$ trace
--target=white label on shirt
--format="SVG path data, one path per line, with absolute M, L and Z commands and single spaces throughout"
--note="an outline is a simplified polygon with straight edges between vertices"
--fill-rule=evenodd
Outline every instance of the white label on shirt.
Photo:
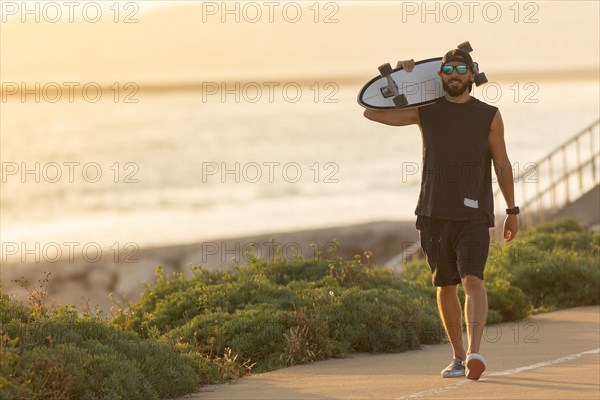
M 473 200 L 468 198 L 464 198 L 464 205 L 471 208 L 478 208 L 478 200 Z

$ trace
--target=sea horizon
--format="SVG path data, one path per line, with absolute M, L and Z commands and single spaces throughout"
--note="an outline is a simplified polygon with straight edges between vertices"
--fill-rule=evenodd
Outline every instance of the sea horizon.
M 403 221 L 413 219 L 420 184 L 421 140 L 418 127 L 392 128 L 365 120 L 356 101 L 359 85 L 342 85 L 334 91 L 321 92 L 315 102 L 315 90 L 305 90 L 296 103 L 277 95 L 270 103 L 268 97 L 254 103 L 241 96 L 240 101 L 223 104 L 219 95 L 203 99 L 201 93 L 186 91 L 139 93 L 136 103 L 116 103 L 108 98 L 96 103 L 65 99 L 58 103 L 6 101 L 2 108 L 2 131 L 21 134 L 2 137 L 3 180 L 1 241 L 19 243 L 92 242 L 107 246 L 132 242 L 142 247 L 173 245 L 220 238 L 358 224 L 373 221 Z M 509 82 L 486 89 L 474 88 L 474 96 L 500 108 L 505 122 L 507 149 L 518 174 L 598 118 L 597 81 L 515 83 Z M 45 116 L 44 123 L 26 117 L 32 113 Z M 565 89 L 574 93 L 566 103 L 562 100 Z M 69 182 L 69 165 L 73 168 L 75 182 Z M 63 174 L 58 181 L 53 181 L 58 170 Z M 81 179 L 84 166 L 89 176 Z M 230 112 L 237 115 L 236 121 L 229 118 Z M 94 173 L 99 171 L 103 174 L 96 180 Z M 298 180 L 292 172 L 303 174 Z M 517 185 L 517 197 L 522 189 Z

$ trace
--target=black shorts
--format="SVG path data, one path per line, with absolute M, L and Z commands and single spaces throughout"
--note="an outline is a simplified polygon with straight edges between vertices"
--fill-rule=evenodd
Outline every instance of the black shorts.
M 474 275 L 483 280 L 483 273 L 488 256 L 490 239 L 489 232 L 489 227 L 486 221 L 479 219 L 463 221 L 455 221 L 422 216 L 418 216 L 416 226 L 420 233 L 421 246 L 425 254 L 432 273 L 432 281 L 434 286 L 446 286 L 459 284 L 466 275 Z

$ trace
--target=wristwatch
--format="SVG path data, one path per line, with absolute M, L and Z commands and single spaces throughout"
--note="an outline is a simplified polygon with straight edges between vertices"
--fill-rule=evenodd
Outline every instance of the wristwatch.
M 512 208 L 507 208 L 505 213 L 511 215 L 509 214 L 515 215 L 519 214 L 520 211 L 518 206 L 516 206 Z

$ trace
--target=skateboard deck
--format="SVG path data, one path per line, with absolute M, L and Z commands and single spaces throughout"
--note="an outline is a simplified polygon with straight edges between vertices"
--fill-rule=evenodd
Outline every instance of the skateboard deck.
M 358 95 L 358 103 L 366 108 L 378 110 L 420 107 L 434 102 L 445 95 L 441 78 L 438 74 L 441 67 L 442 56 L 418 61 L 411 72 L 407 72 L 401 67 L 392 69 L 390 64 L 384 64 L 379 67 L 380 75 L 370 80 L 360 91 Z M 475 62 L 475 84 L 479 86 L 487 81 L 484 73 L 479 73 L 478 64 Z M 473 51 L 468 41 L 460 44 L 458 48 L 469 52 Z
M 366 108 L 379 109 L 409 108 L 422 106 L 431 103 L 444 96 L 444 92 L 441 79 L 437 74 L 440 69 L 442 57 L 415 62 L 415 67 L 411 72 L 407 72 L 401 67 L 394 69 L 389 76 L 394 82 L 399 94 L 405 96 L 407 103 L 402 107 L 398 107 L 394 102 L 394 94 L 388 88 L 388 80 L 386 76 L 379 76 L 374 78 L 365 85 L 360 92 L 358 98 L 358 102 Z

